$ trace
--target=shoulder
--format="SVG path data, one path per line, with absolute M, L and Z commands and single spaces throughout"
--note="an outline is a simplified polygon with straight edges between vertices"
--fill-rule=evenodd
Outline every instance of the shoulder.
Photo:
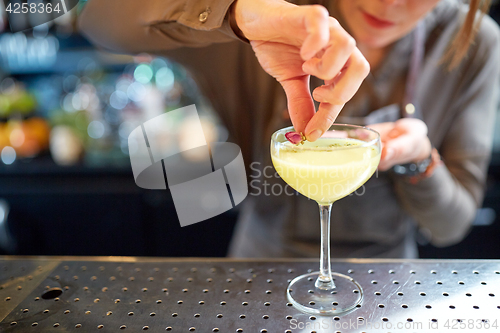
M 438 53 L 443 55 L 463 23 L 469 9 L 468 5 L 466 5 L 456 0 L 441 0 L 432 12 L 428 14 L 425 20 L 427 31 L 427 43 L 426 47 L 433 49 Z M 470 45 L 467 57 L 462 62 L 462 66 L 466 64 L 469 66 L 473 64 L 479 65 L 489 61 L 493 61 L 497 62 L 500 57 L 500 29 L 498 25 L 489 15 L 482 15 L 479 11 L 476 15 L 476 22 L 480 22 L 477 28 L 477 33 L 474 40 Z
M 426 23 L 431 30 L 437 28 L 443 29 L 450 28 L 458 28 L 467 15 L 469 9 L 468 5 L 464 4 L 460 1 L 456 0 L 441 0 L 438 4 L 426 17 Z M 482 36 L 486 38 L 494 38 L 498 39 L 500 35 L 500 30 L 498 25 L 492 18 L 485 14 L 480 23 L 478 36 Z M 481 19 L 481 15 L 478 11 L 476 18 L 476 20 Z
M 482 19 L 479 28 L 475 41 L 475 44 L 479 47 L 484 48 L 490 51 L 493 51 L 500 52 L 500 29 L 497 23 L 489 16 L 485 15 Z M 497 58 L 498 61 L 500 58 Z
M 498 73 L 500 66 L 500 29 L 497 23 L 488 15 L 484 15 L 482 19 L 478 17 L 477 19 L 481 19 L 478 29 L 476 36 L 468 51 L 467 55 L 463 62 L 465 66 L 469 66 L 473 69 L 480 71 L 481 69 L 489 71 L 492 74 Z

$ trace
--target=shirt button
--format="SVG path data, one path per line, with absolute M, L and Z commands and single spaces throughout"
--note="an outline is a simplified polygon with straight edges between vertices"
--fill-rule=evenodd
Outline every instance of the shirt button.
M 199 16 L 199 21 L 202 23 L 206 22 L 208 18 L 209 13 L 206 11 L 202 12 Z
M 405 106 L 405 110 L 407 114 L 411 115 L 415 113 L 415 106 L 411 103 L 410 103 Z

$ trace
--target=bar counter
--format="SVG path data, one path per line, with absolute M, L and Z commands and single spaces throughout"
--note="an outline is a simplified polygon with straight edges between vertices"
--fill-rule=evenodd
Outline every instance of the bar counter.
M 500 260 L 428 260 L 354 259 L 332 260 L 332 270 L 353 277 L 363 287 L 363 303 L 348 314 L 333 317 L 315 316 L 299 312 L 286 300 L 286 288 L 289 281 L 297 275 L 318 270 L 318 259 L 253 259 L 117 257 L 34 257 L 2 256 L 0 260 L 0 332 L 136 332 L 140 331 L 163 332 L 255 332 L 259 333 L 324 332 L 500 332 L 500 278 Z

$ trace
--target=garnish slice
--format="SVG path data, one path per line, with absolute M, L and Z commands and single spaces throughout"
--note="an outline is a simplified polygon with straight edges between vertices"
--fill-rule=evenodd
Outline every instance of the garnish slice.
M 298 144 L 302 144 L 306 141 L 306 137 L 301 133 L 303 132 L 287 132 L 285 135 L 286 139 L 293 144 L 298 145 Z

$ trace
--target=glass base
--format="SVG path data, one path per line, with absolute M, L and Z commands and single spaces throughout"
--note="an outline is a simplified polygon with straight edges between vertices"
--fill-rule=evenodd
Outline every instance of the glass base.
M 363 296 L 363 291 L 360 285 L 350 277 L 339 273 L 332 273 L 332 277 L 336 286 L 335 288 L 328 290 L 323 290 L 315 287 L 315 282 L 321 272 L 314 272 L 296 277 L 290 283 L 287 289 L 287 297 L 289 302 L 300 311 L 310 314 L 325 315 L 337 315 L 349 312 L 362 302 Z

